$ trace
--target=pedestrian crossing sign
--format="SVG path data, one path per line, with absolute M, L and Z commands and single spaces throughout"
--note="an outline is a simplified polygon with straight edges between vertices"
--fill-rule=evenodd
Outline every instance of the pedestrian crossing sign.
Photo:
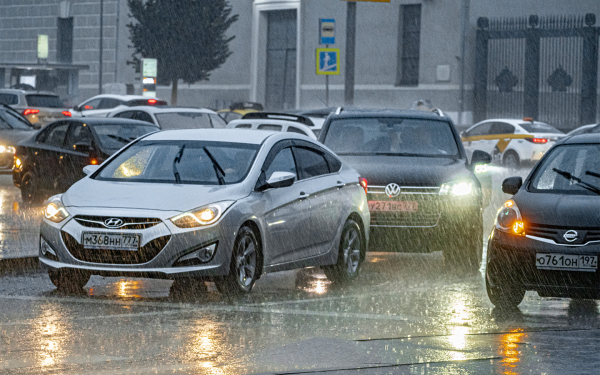
M 340 75 L 340 60 L 339 58 L 340 54 L 338 48 L 316 48 L 316 75 Z

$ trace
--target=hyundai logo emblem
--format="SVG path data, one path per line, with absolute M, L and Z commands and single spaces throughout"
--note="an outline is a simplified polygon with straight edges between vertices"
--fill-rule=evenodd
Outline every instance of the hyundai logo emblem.
M 399 195 L 401 191 L 401 187 L 397 184 L 395 183 L 391 183 L 386 186 L 385 191 L 386 195 L 391 198 Z
M 565 232 L 563 236 L 564 239 L 568 242 L 573 242 L 577 240 L 578 238 L 578 232 L 574 230 L 570 230 L 566 232 Z
M 109 228 L 118 228 L 122 226 L 123 225 L 123 221 L 121 219 L 115 218 L 109 218 L 111 219 L 107 219 L 104 221 L 104 225 Z

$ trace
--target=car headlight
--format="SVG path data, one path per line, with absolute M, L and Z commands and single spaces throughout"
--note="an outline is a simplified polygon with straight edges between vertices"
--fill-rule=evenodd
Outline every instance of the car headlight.
M 170 219 L 174 225 L 180 228 L 190 228 L 210 225 L 216 223 L 221 218 L 223 214 L 235 201 L 223 201 L 216 203 L 210 204 L 197 209 L 180 214 Z
M 497 216 L 495 222 L 495 227 L 499 230 L 508 233 L 519 235 L 525 235 L 525 231 L 524 224 L 522 217 L 518 208 L 515 202 L 512 199 L 505 202 L 502 207 L 498 211 Z
M 443 183 L 440 189 L 439 195 L 465 196 L 473 193 L 473 183 L 469 181 L 455 181 L 457 182 Z
M 7 153 L 14 154 L 16 151 L 15 147 L 11 146 L 0 145 L 0 153 Z
M 44 213 L 45 218 L 53 222 L 58 223 L 65 219 L 70 215 L 62 203 L 61 195 L 57 195 L 50 198 L 45 208 Z

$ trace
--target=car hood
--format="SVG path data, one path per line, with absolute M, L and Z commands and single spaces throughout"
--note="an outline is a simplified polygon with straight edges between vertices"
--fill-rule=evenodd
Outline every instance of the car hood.
M 0 145 L 9 146 L 16 146 L 19 142 L 30 138 L 38 132 L 35 130 L 7 130 L 0 132 Z
M 121 182 L 94 180 L 87 177 L 74 184 L 63 196 L 63 204 L 68 207 L 92 207 L 173 211 L 183 212 L 197 208 L 207 204 L 228 200 L 238 200 L 250 194 L 243 184 L 226 185 L 222 186 L 216 185 L 197 185 L 185 184 Z
M 600 227 L 600 197 L 596 195 L 571 195 L 536 193 L 521 191 L 513 198 L 522 215 L 524 221 L 537 224 L 546 225 L 553 225 L 561 227 L 592 227 L 596 228 Z
M 393 182 L 403 186 L 439 186 L 443 183 L 463 178 L 469 178 L 471 174 L 465 163 L 465 159 L 459 159 L 428 157 L 415 157 L 393 156 L 378 155 L 344 156 L 342 154 L 341 158 L 350 166 L 358 171 L 361 176 L 367 179 L 369 185 L 379 186 L 386 185 Z

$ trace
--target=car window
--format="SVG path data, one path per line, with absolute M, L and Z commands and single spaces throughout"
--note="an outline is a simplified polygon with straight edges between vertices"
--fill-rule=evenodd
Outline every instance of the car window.
M 492 123 L 488 122 L 477 126 L 472 129 L 465 134 L 466 137 L 477 136 L 484 135 L 488 135 L 491 127 Z
M 302 147 L 295 147 L 294 151 L 299 164 L 300 174 L 300 179 L 305 179 L 329 173 L 329 169 L 328 164 L 323 154 L 313 149 Z
M 213 114 L 208 114 L 209 117 L 213 128 L 225 128 L 227 124 L 220 116 Z
M 501 122 L 493 122 L 490 127 L 489 134 L 493 135 L 502 134 L 513 134 L 515 130 L 514 126 L 507 123 Z
M 91 110 L 100 109 L 98 108 L 102 99 L 101 98 L 97 98 L 84 103 L 81 107 L 82 110 Z
M 195 112 L 187 112 L 183 111 L 181 112 L 172 112 L 155 114 L 158 122 L 162 129 L 168 130 L 171 129 L 188 129 L 213 128 L 207 113 Z
M 159 130 L 155 125 L 149 124 L 95 124 L 94 129 L 101 147 L 112 150 L 117 150 L 141 136 Z
M 1 111 L 0 113 L 0 130 L 8 130 L 12 129 L 9 125 L 4 119 L 1 114 Z
M 46 145 L 50 146 L 59 147 L 63 147 L 69 123 L 62 123 L 57 125 L 50 129 L 43 141 Z
M 238 124 L 240 125 L 236 125 L 235 128 L 247 128 L 247 129 L 251 128 L 252 125 L 250 124 Z
M 541 192 L 584 195 L 595 194 L 589 190 L 600 189 L 600 145 L 596 144 L 579 144 L 575 145 L 563 145 L 556 148 L 543 160 L 543 164 L 537 169 L 532 179 L 531 190 L 535 192 Z
M 293 126 L 289 126 L 287 130 L 287 132 L 300 134 L 308 136 L 308 134 L 302 130 Z
M 134 118 L 141 121 L 152 123 L 154 123 L 153 119 L 152 119 L 151 115 L 143 111 L 137 111 L 135 114 Z
M 0 93 L 0 103 L 8 105 L 13 105 L 18 104 L 18 96 L 14 94 L 2 93 Z
M 266 171 L 265 174 L 266 179 L 268 180 L 274 172 L 287 172 L 292 173 L 298 176 L 294 159 L 290 146 L 281 150 L 275 157 Z
M 136 113 L 135 111 L 123 111 L 125 112 L 121 112 L 114 115 L 113 117 L 120 118 L 125 118 L 130 119 L 134 118 L 134 117 Z
M 67 137 L 67 147 L 71 149 L 76 149 L 75 145 L 80 144 L 91 145 L 93 137 L 89 128 L 88 124 L 78 123 L 73 123 L 69 130 Z
M 528 132 L 531 133 L 553 133 L 562 134 L 564 133 L 550 125 L 544 123 L 538 122 L 530 123 L 532 122 L 527 122 L 518 124 Z
M 10 128 L 18 130 L 33 130 L 33 128 L 27 120 L 23 117 L 17 113 L 11 110 L 4 108 L 0 108 L 0 118 L 1 122 L 5 123 Z
M 276 131 L 278 132 L 282 130 L 282 126 L 281 125 L 265 124 L 262 124 L 258 125 L 257 129 L 261 130 Z
M 37 107 L 56 108 L 60 108 L 64 107 L 64 105 L 58 96 L 50 95 L 30 94 L 25 96 L 28 106 Z
M 122 103 L 120 100 L 112 98 L 103 98 L 100 103 L 96 109 L 109 109 L 114 108 L 118 106 Z
M 241 119 L 243 116 L 241 114 L 234 112 L 226 112 L 224 116 L 225 120 L 228 122 L 234 120 Z
M 332 120 L 323 143 L 339 155 L 375 155 L 379 154 L 392 155 L 427 156 L 438 157 L 454 157 L 458 156 L 459 149 L 452 129 L 452 125 L 446 121 L 389 117 L 376 118 L 370 117 L 366 118 L 344 118 Z

